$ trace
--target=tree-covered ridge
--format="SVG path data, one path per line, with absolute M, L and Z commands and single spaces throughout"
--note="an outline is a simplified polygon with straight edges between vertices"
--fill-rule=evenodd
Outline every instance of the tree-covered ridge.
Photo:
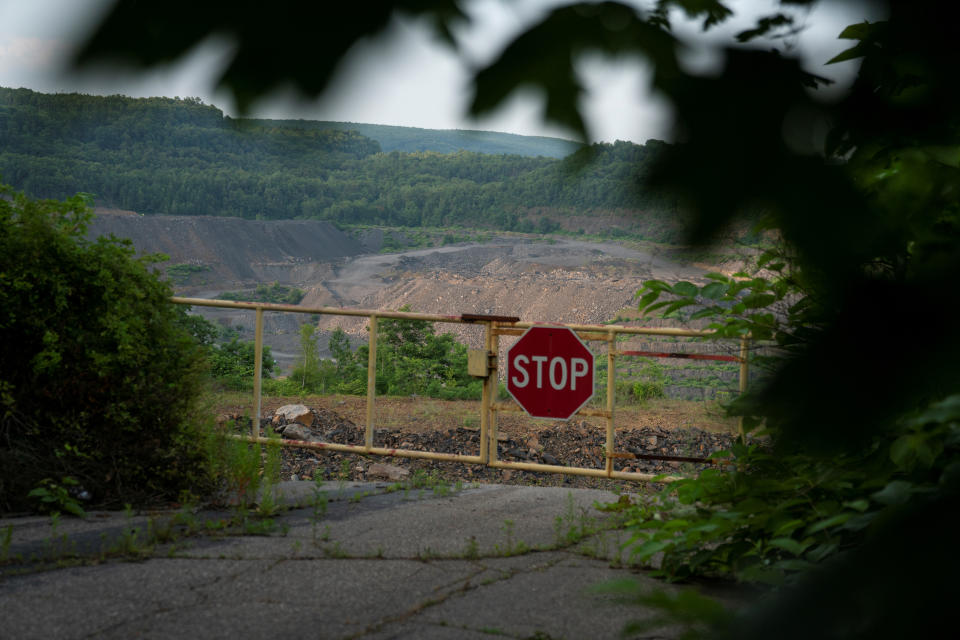
M 583 214 L 598 210 L 625 209 L 663 214 L 676 209 L 673 199 L 655 190 L 638 191 L 636 183 L 665 145 L 654 141 L 642 146 L 624 142 L 586 146 L 562 160 L 514 155 L 493 155 L 461 151 L 447 155 L 431 151 L 383 153 L 376 142 L 354 131 L 303 126 L 268 126 L 271 121 L 235 120 L 197 99 L 101 97 L 72 94 L 45 95 L 24 89 L 0 89 L 0 175 L 17 187 L 38 197 L 61 198 L 78 191 L 91 192 L 99 204 L 150 213 L 232 216 L 264 219 L 306 218 L 358 224 L 382 224 L 398 226 L 460 226 L 529 231 L 562 227 L 564 213 Z M 638 215 L 637 228 L 647 226 Z
M 303 120 L 251 120 L 268 126 L 313 129 L 327 129 L 352 130 L 377 141 L 384 152 L 399 151 L 405 153 L 421 151 L 432 151 L 445 154 L 463 151 L 496 155 L 541 156 L 560 159 L 565 157 L 581 148 L 581 143 L 559 138 L 521 135 L 489 131 L 432 129 L 387 125 L 361 123 Z

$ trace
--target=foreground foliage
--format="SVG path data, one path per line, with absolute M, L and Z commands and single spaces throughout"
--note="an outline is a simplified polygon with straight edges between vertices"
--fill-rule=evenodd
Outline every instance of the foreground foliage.
M 695 577 L 731 575 L 744 581 L 784 584 L 831 558 L 861 546 L 866 539 L 906 512 L 909 504 L 930 499 L 955 482 L 960 469 L 956 456 L 960 450 L 960 395 L 955 395 L 904 421 L 897 437 L 879 439 L 863 452 L 827 458 L 803 454 L 775 455 L 768 448 L 757 444 L 735 446 L 730 453 L 732 468 L 704 471 L 698 478 L 679 481 L 633 510 L 631 549 L 638 560 L 648 562 L 657 553 L 663 554 L 658 573 L 673 580 Z
M 43 505 L 51 495 L 87 493 L 93 503 L 118 505 L 174 497 L 183 488 L 202 490 L 208 480 L 197 441 L 200 429 L 194 412 L 205 367 L 201 348 L 191 336 L 184 310 L 169 303 L 170 288 L 148 269 L 149 259 L 135 259 L 130 244 L 106 237 L 89 241 L 84 233 L 92 214 L 84 197 L 78 196 L 62 201 L 34 201 L 2 185 L 0 195 L 0 405 L 0 509 L 22 509 L 36 505 L 27 496 L 35 488 Z

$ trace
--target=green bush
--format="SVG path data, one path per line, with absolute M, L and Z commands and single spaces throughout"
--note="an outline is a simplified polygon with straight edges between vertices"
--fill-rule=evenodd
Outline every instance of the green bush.
M 633 383 L 631 390 L 633 397 L 642 404 L 651 399 L 661 398 L 665 397 L 664 385 L 662 381 L 656 380 L 642 380 Z
M 274 282 L 270 285 L 258 284 L 253 292 L 238 291 L 234 292 L 224 292 L 218 295 L 218 299 L 235 301 L 258 302 L 297 305 L 306 294 L 303 290 Z
M 84 197 L 76 196 L 62 202 L 33 200 L 0 185 L 0 402 L 0 509 L 26 509 L 32 504 L 27 495 L 45 481 L 66 487 L 74 478 L 95 504 L 142 503 L 176 497 L 181 488 L 202 489 L 208 480 L 195 408 L 204 372 L 203 348 L 190 336 L 185 310 L 169 303 L 171 288 L 147 268 L 157 259 L 136 259 L 130 243 L 112 238 L 87 239 L 86 228 L 93 215 Z
M 233 390 L 242 391 L 252 389 L 255 371 L 255 343 L 251 341 L 241 341 L 233 336 L 228 342 L 210 345 L 205 350 L 209 362 L 210 372 L 217 386 Z M 262 364 L 261 368 L 263 379 L 268 379 L 275 369 L 277 363 L 272 357 L 270 346 L 262 346 Z

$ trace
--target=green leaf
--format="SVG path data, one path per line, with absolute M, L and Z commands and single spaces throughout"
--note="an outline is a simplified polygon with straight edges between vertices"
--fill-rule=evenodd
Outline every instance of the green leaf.
M 880 25 L 885 23 L 872 23 L 866 21 L 850 25 L 844 28 L 838 36 L 839 39 L 860 40 L 864 40 L 870 37 L 873 31 Z
M 929 407 L 919 416 L 911 420 L 909 424 L 916 427 L 920 427 L 932 423 L 941 424 L 960 420 L 960 394 L 954 394 L 941 401 L 934 403 Z
M 723 309 L 719 307 L 707 307 L 696 312 L 690 315 L 690 320 L 695 320 L 715 316 L 723 313 Z
M 877 516 L 878 512 L 870 512 L 857 515 L 848 520 L 841 528 L 848 531 L 859 531 L 869 526 Z
M 843 512 L 820 521 L 810 526 L 806 531 L 807 536 L 825 529 L 840 525 L 846 522 L 853 514 L 849 512 Z
M 812 549 L 807 553 L 807 558 L 814 563 L 818 563 L 836 552 L 840 547 L 835 543 L 824 543 L 819 545 L 818 545 Z
M 674 544 L 672 540 L 649 540 L 649 541 L 632 550 L 632 555 L 636 556 L 641 560 L 645 560 L 657 553 L 673 545 Z
M 727 292 L 727 287 L 725 283 L 713 282 L 704 286 L 700 291 L 700 295 L 705 298 L 712 299 L 720 299 Z
M 779 526 L 773 533 L 773 535 L 778 536 L 788 535 L 805 524 L 804 520 L 794 519 Z
M 671 286 L 667 283 L 663 281 L 657 280 L 648 280 L 643 282 L 644 288 L 653 291 L 664 291 L 668 292 L 671 290 Z
M 844 502 L 842 506 L 861 512 L 861 513 L 865 511 L 869 508 L 869 501 L 866 499 L 859 499 L 854 501 Z
M 768 545 L 785 550 L 797 556 L 799 556 L 808 548 L 810 543 L 803 544 L 791 538 L 782 537 L 780 538 L 775 538 L 769 541 Z
M 731 279 L 727 276 L 723 274 L 714 272 L 708 272 L 704 277 L 708 279 L 714 280 L 720 283 L 727 284 L 731 283 Z
M 658 309 L 660 309 L 669 305 L 672 304 L 672 301 L 661 301 L 648 306 L 644 311 L 646 315 Z
M 666 318 L 673 314 L 680 309 L 697 303 L 693 300 L 677 300 L 670 303 L 666 308 L 662 315 Z
M 638 302 L 638 310 L 643 310 L 647 306 L 651 304 L 657 300 L 661 294 L 661 290 L 655 290 L 643 295 Z
M 906 504 L 917 490 L 912 483 L 901 480 L 893 480 L 886 485 L 883 489 L 877 492 L 873 493 L 871 497 L 878 502 L 885 505 L 892 506 Z
M 866 56 L 868 52 L 868 48 L 861 43 L 860 43 L 838 54 L 826 62 L 825 64 L 834 64 L 860 58 Z
M 901 436 L 891 445 L 890 454 L 891 460 L 899 467 L 910 470 L 918 463 L 928 467 L 932 466 L 942 450 L 942 446 L 938 443 L 931 444 L 927 434 L 919 433 L 912 433 Z
M 699 288 L 695 285 L 686 281 L 680 281 L 673 285 L 671 290 L 675 295 L 691 298 L 696 297 L 699 292 Z
M 761 293 L 753 293 L 746 296 L 741 300 L 746 309 L 755 309 L 764 308 L 776 301 L 776 296 L 771 294 Z

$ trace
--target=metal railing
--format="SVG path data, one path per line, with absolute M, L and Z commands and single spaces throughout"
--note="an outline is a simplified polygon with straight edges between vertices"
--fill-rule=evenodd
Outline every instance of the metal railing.
M 646 335 L 680 337 L 710 337 L 713 331 L 669 328 L 629 327 L 617 325 L 598 325 L 522 322 L 513 317 L 470 314 L 450 315 L 328 307 L 308 307 L 291 305 L 173 297 L 174 304 L 255 311 L 255 358 L 252 432 L 250 436 L 235 436 L 251 443 L 268 444 L 277 442 L 259 435 L 262 400 L 263 313 L 267 311 L 369 318 L 365 443 L 358 445 L 292 440 L 280 440 L 282 446 L 319 450 L 479 464 L 494 468 L 544 472 L 641 481 L 673 481 L 680 477 L 637 472 L 618 471 L 613 469 L 615 459 L 642 457 L 631 453 L 618 453 L 615 449 L 615 371 L 617 358 L 631 356 L 709 360 L 739 363 L 739 391 L 746 391 L 748 372 L 748 337 L 740 338 L 739 355 L 618 350 L 617 337 L 621 335 Z M 372 446 L 374 439 L 378 318 L 462 324 L 483 325 L 487 372 L 483 377 L 480 405 L 480 446 L 478 455 L 444 453 Z M 582 340 L 607 342 L 607 395 L 604 409 L 583 407 L 578 415 L 604 418 L 606 422 L 605 464 L 603 469 L 498 460 L 498 414 L 502 412 L 523 412 L 514 402 L 496 402 L 499 378 L 499 336 L 518 336 L 532 326 L 565 327 L 575 332 Z M 739 433 L 743 434 L 742 418 Z

